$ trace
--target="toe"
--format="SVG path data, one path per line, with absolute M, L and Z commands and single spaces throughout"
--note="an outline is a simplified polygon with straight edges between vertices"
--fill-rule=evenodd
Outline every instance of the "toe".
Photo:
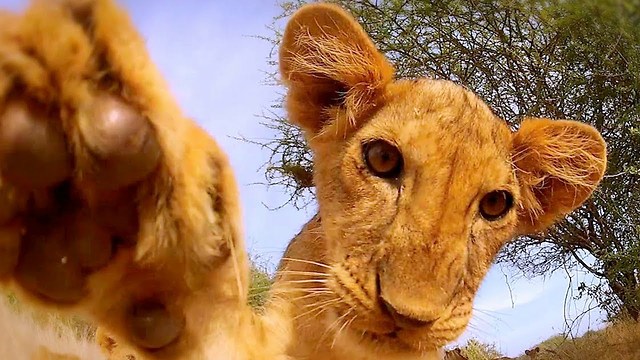
M 4 108 L 0 109 L 0 168 L 3 178 L 19 187 L 32 189 L 49 187 L 62 181 L 71 174 L 71 158 L 67 151 L 65 139 L 63 133 L 54 127 L 51 118 L 43 106 L 32 102 L 13 100 L 5 104 Z
M 84 292 L 85 279 L 77 258 L 71 251 L 66 235 L 68 227 L 63 219 L 47 219 L 47 221 L 32 222 L 26 227 L 27 231 L 22 238 L 20 254 L 15 276 L 17 281 L 27 290 L 44 298 L 59 303 L 74 303 L 82 299 Z
M 99 187 L 111 189 L 118 188 L 140 181 L 156 168 L 160 158 L 160 148 L 150 123 L 132 106 L 120 98 L 109 94 L 99 94 L 95 99 L 90 111 L 80 119 L 79 127 L 84 142 L 93 156 L 94 166 L 89 174 L 92 182 Z
M 184 320 L 171 315 L 164 305 L 154 300 L 149 300 L 138 303 L 132 307 L 129 319 L 129 325 L 133 341 L 139 346 L 148 349 L 160 349 L 170 344 L 178 338 L 184 327 Z

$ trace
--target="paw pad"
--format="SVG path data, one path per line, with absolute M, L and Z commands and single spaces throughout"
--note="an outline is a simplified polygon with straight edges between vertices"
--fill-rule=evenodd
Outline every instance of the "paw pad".
M 112 189 L 126 186 L 141 180 L 145 177 L 157 166 L 160 155 L 160 148 L 149 122 L 137 110 L 120 98 L 109 94 L 96 95 L 89 112 L 80 118 L 79 126 L 84 142 L 94 158 L 95 163 L 90 174 L 92 182 L 102 188 Z
M 129 324 L 133 340 L 140 346 L 147 349 L 160 349 L 170 344 L 178 338 L 182 331 L 185 325 L 184 319 L 172 315 L 163 304 L 153 300 L 149 300 L 137 304 L 133 306 L 130 313 Z
M 36 189 L 49 187 L 66 179 L 71 174 L 71 158 L 67 152 L 64 134 L 54 126 L 49 115 L 42 105 L 30 102 L 13 100 L 5 104 L 0 110 L 0 170 L 4 179 L 21 188 Z

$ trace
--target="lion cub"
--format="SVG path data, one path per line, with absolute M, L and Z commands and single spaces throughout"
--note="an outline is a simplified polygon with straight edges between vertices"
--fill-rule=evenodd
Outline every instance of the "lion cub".
M 478 287 L 502 246 L 516 236 L 542 231 L 586 200 L 602 179 L 606 165 L 606 146 L 596 129 L 575 121 L 529 118 L 514 132 L 473 93 L 451 82 L 431 79 L 394 80 L 394 69 L 351 15 L 335 5 L 316 3 L 300 8 L 288 22 L 280 51 L 280 72 L 288 90 L 286 107 L 291 121 L 302 128 L 314 156 L 314 182 L 317 189 L 318 213 L 291 242 L 278 269 L 270 300 L 263 314 L 254 313 L 247 304 L 248 263 L 240 229 L 237 189 L 227 159 L 210 136 L 182 114 L 170 95 L 126 14 L 110 0 L 37 1 L 23 14 L 1 14 L 0 22 L 0 278 L 27 298 L 44 306 L 87 313 L 107 332 L 105 346 L 118 348 L 138 359 L 297 360 L 442 359 L 445 345 L 458 337 L 467 326 Z
M 457 338 L 468 324 L 477 290 L 500 248 L 515 236 L 543 231 L 587 199 L 603 177 L 606 166 L 606 147 L 602 137 L 593 127 L 575 121 L 526 118 L 515 132 L 472 92 L 449 81 L 429 79 L 394 79 L 394 69 L 351 15 L 331 4 L 310 4 L 299 9 L 288 22 L 280 50 L 280 75 L 288 89 L 286 106 L 290 120 L 302 128 L 314 157 L 314 175 L 319 209 L 317 215 L 291 243 L 284 256 L 274 289 L 284 301 L 292 303 L 293 337 L 287 352 L 292 358 L 313 360 L 416 359 L 441 358 L 440 348 Z

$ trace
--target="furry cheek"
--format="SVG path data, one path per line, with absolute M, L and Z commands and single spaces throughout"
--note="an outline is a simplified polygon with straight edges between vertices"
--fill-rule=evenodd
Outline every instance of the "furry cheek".
M 498 253 L 511 237 L 515 230 L 517 223 L 517 215 L 515 211 L 511 211 L 505 218 L 495 222 L 488 222 L 485 220 L 477 218 L 471 228 L 469 245 L 469 254 L 468 267 L 469 275 L 467 281 L 468 284 L 473 284 L 472 288 L 477 288 L 481 282 L 481 278 L 486 274 Z
M 375 244 L 382 241 L 385 233 L 385 224 L 391 223 L 397 211 L 396 199 L 399 189 L 388 182 L 375 177 L 368 170 L 362 158 L 362 150 L 358 140 L 352 140 L 343 146 L 344 155 L 336 159 L 332 159 L 330 164 L 324 164 L 316 169 L 317 191 L 324 230 L 332 235 L 327 238 L 338 243 L 329 247 L 332 251 L 330 258 L 339 261 L 352 251 L 352 245 L 359 248 L 364 244 Z M 329 154 L 323 149 L 322 153 L 316 153 L 316 157 L 329 158 Z M 380 221 L 370 222 L 371 218 L 376 218 Z

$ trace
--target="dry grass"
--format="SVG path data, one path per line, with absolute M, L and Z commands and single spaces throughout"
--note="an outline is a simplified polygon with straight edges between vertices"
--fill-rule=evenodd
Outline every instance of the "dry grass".
M 462 349 L 464 355 L 470 360 L 491 360 L 495 358 L 502 356 L 497 350 L 494 344 L 486 344 L 474 339 L 470 339 L 465 345 Z
M 561 336 L 552 337 L 539 345 L 543 350 L 537 360 L 640 360 L 640 324 L 635 322 L 627 321 L 613 324 L 602 330 L 598 331 L 591 331 L 579 338 L 573 339 L 566 339 Z
M 620 321 L 598 331 L 589 331 L 579 338 L 573 339 L 559 335 L 552 337 L 537 345 L 542 351 L 533 359 L 538 360 L 640 360 L 640 323 L 629 321 Z M 476 340 L 471 340 L 461 348 L 464 355 L 469 360 L 493 360 L 502 356 L 493 344 L 484 344 Z M 533 360 L 528 356 L 523 354 L 513 360 Z

